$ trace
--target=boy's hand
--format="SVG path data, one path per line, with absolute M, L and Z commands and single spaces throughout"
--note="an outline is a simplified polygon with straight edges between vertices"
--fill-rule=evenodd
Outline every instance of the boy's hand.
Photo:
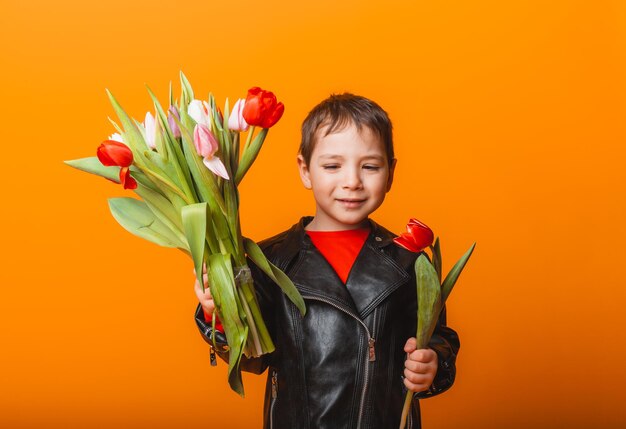
M 210 290 L 208 286 L 208 276 L 206 272 L 206 267 L 203 267 L 203 276 L 204 288 L 197 279 L 196 275 L 194 268 L 194 277 L 196 277 L 194 288 L 195 292 L 200 303 L 207 317 L 211 317 L 215 310 L 215 306 Z
M 408 339 L 403 349 L 407 354 L 407 358 L 405 362 L 404 377 L 404 384 L 411 392 L 420 392 L 428 390 L 434 380 L 438 367 L 438 357 L 435 351 L 431 349 L 416 349 L 416 339 L 413 337 Z

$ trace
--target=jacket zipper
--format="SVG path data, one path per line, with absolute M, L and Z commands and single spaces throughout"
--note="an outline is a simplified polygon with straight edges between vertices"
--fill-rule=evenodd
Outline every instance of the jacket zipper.
M 277 379 L 277 372 L 276 370 L 272 370 L 271 385 L 271 394 L 270 417 L 270 429 L 274 428 L 273 427 L 274 408 L 277 397 L 278 390 Z
M 307 296 L 303 295 L 303 299 L 317 300 L 326 303 L 350 316 L 360 323 L 364 328 L 367 334 L 368 340 L 368 353 L 366 357 L 364 373 L 364 383 L 361 395 L 357 425 L 357 429 L 360 427 L 364 411 L 365 403 L 365 399 L 369 383 L 369 363 L 375 361 L 375 340 L 372 336 L 366 324 L 353 312 L 341 307 L 329 300 L 323 298 L 312 296 Z

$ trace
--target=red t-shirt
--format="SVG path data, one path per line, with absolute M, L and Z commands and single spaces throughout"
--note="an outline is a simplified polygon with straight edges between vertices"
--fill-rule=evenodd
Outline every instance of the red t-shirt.
M 369 228 L 362 228 L 362 229 L 331 231 L 306 231 L 315 246 L 330 264 L 338 275 L 341 280 L 345 284 L 354 263 L 369 234 Z

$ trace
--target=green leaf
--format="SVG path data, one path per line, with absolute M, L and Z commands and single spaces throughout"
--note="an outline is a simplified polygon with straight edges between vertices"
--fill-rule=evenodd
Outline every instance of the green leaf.
M 113 216 L 124 229 L 137 236 L 164 247 L 179 248 L 188 252 L 187 244 L 180 241 L 175 234 L 156 217 L 144 202 L 133 198 L 124 197 L 122 198 L 110 198 L 108 201 L 110 210 Z
M 140 184 L 135 191 L 142 199 L 159 220 L 165 224 L 171 231 L 179 237 L 180 241 L 187 241 L 182 232 L 183 230 L 183 226 L 180 213 L 173 205 L 170 201 L 161 194 Z
M 64 163 L 79 170 L 96 175 L 106 178 L 120 184 L 119 176 L 120 167 L 114 166 L 104 166 L 97 157 L 88 157 L 79 159 L 64 161 Z
M 208 272 L 211 291 L 220 318 L 222 322 L 230 349 L 229 354 L 229 383 L 232 389 L 243 396 L 244 392 L 241 376 L 240 361 L 248 335 L 248 327 L 244 325 L 240 317 L 240 307 L 236 294 L 230 255 L 218 254 L 208 256 Z
M 181 106 L 187 106 L 194 98 L 194 93 L 192 88 L 189 82 L 186 77 L 182 71 L 180 71 L 181 91 L 182 89 Z
M 441 287 L 435 269 L 424 254 L 421 254 L 415 262 L 415 268 L 417 288 L 418 316 L 417 314 L 417 331 L 416 335 L 417 343 L 417 348 L 421 349 L 427 346 L 436 325 L 441 309 Z
M 437 273 L 438 278 L 440 283 L 442 278 L 442 261 L 440 245 L 439 237 L 437 237 L 432 247 L 431 246 L 433 258 L 433 265 Z
M 474 250 L 476 243 L 473 243 L 472 245 L 466 252 L 457 262 L 450 271 L 446 277 L 442 284 L 442 302 L 446 301 L 458 278 L 461 273 Z
M 120 167 L 114 166 L 103 166 L 97 157 L 88 157 L 79 159 L 64 161 L 64 163 L 79 170 L 111 180 L 118 184 L 120 183 L 119 176 Z M 132 177 L 136 179 L 139 185 L 148 188 L 154 192 L 160 192 L 151 180 L 137 168 L 133 166 L 130 167 Z
M 241 160 L 236 173 L 235 180 L 236 185 L 240 185 L 239 184 L 257 157 L 269 130 L 264 128 L 257 135 L 252 142 L 249 147 L 244 147 L 244 151 L 242 155 Z
M 306 311 L 305 303 L 301 295 L 293 283 L 286 274 L 267 259 L 258 245 L 251 239 L 244 237 L 244 247 L 251 260 L 266 274 L 276 283 L 299 310 L 304 317 Z
M 207 226 L 207 203 L 199 203 L 182 207 L 181 214 L 183 227 L 193 261 L 197 278 L 200 284 L 204 284 L 203 279 L 203 266 L 205 258 L 205 238 Z

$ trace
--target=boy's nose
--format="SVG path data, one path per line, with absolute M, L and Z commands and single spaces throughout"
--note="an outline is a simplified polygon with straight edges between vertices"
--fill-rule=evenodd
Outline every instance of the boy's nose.
M 362 182 L 361 177 L 358 170 L 354 169 L 356 170 L 351 170 L 346 172 L 344 179 L 344 189 L 360 189 L 362 186 Z

